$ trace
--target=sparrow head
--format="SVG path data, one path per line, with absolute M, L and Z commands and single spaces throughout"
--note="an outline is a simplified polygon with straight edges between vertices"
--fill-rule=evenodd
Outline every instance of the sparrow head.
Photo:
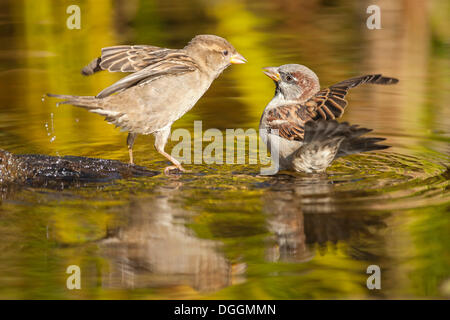
M 309 99 L 320 90 L 320 84 L 317 75 L 311 70 L 303 65 L 293 64 L 287 64 L 279 67 L 271 67 L 263 68 L 265 74 L 275 82 L 276 86 L 276 90 L 275 97 L 278 98 L 289 101 L 293 101 L 302 103 Z
M 243 56 L 239 54 L 233 46 L 225 39 L 214 35 L 198 35 L 192 39 L 184 49 L 185 49 L 192 58 L 198 63 L 200 67 L 211 73 L 215 76 L 219 76 L 221 72 L 231 64 L 242 64 L 247 61 Z

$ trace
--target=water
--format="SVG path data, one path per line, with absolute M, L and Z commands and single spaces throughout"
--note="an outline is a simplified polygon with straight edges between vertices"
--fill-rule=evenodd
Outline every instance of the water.
M 193 130 L 193 120 L 203 120 L 203 128 L 257 128 L 261 112 L 273 95 L 273 83 L 262 74 L 261 67 L 292 63 L 304 63 L 318 74 L 323 86 L 364 73 L 378 72 L 401 79 L 397 86 L 362 86 L 349 94 L 349 106 L 343 120 L 374 129 L 375 135 L 385 137 L 392 148 L 385 151 L 347 157 L 336 162 L 325 175 L 281 175 L 274 177 L 259 177 L 259 165 L 185 165 L 191 172 L 178 177 L 156 176 L 56 188 L 9 188 L 1 191 L 0 216 L 0 298 L 128 298 L 151 299 L 196 298 L 287 299 L 320 298 L 450 298 L 449 142 L 450 138 L 448 1 L 418 1 L 404 8 L 402 2 L 378 1 L 382 9 L 382 30 L 365 29 L 366 9 L 370 1 L 315 1 L 305 4 L 287 1 L 226 1 L 186 3 L 182 1 L 83 1 L 81 30 L 67 30 L 65 8 L 58 1 L 35 1 L 2 1 L 0 67 L 0 147 L 14 153 L 87 156 L 127 161 L 126 136 L 98 116 L 71 106 L 56 107 L 54 99 L 41 99 L 46 92 L 93 95 L 120 78 L 119 74 L 102 73 L 85 79 L 78 71 L 105 46 L 124 43 L 142 43 L 181 48 L 194 34 L 211 33 L 225 36 L 250 63 L 231 67 L 215 83 L 195 107 L 173 127 Z M 162 170 L 168 163 L 154 151 L 152 138 L 139 136 L 135 145 L 135 162 L 154 170 Z M 70 291 L 66 288 L 67 266 L 78 265 L 82 271 L 82 289 Z M 382 273 L 382 290 L 367 290 L 367 266 L 379 265 Z M 177 143 L 169 143 L 167 150 Z

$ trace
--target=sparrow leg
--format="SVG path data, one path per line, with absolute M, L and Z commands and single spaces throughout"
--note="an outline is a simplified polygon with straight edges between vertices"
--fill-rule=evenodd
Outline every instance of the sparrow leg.
M 185 172 L 185 169 L 182 167 L 180 162 L 164 151 L 164 148 L 167 142 L 170 132 L 171 129 L 172 128 L 168 127 L 154 134 L 155 138 L 155 144 L 154 144 L 157 151 L 166 158 L 174 164 L 165 168 L 164 173 L 169 176 L 171 170 L 179 169 L 181 172 Z
M 133 153 L 132 149 L 134 144 L 135 139 L 137 136 L 137 134 L 135 133 L 130 133 L 132 132 L 128 133 L 127 140 L 128 151 L 129 151 L 130 164 L 134 164 L 133 157 Z

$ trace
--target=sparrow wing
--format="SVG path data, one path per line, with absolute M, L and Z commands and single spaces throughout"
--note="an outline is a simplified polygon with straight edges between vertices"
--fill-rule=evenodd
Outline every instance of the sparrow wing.
M 157 63 L 151 65 L 141 70 L 127 76 L 101 91 L 96 97 L 99 98 L 103 98 L 115 93 L 134 86 L 152 81 L 164 76 L 179 75 L 189 72 L 193 72 L 198 68 L 194 61 L 171 59 L 172 60 L 163 60 Z
M 132 72 L 134 73 L 123 78 L 109 87 L 100 92 L 96 97 L 103 98 L 114 93 L 144 82 L 152 81 L 166 75 L 177 75 L 189 72 L 195 71 L 197 66 L 193 59 L 188 56 L 184 50 L 167 49 L 153 46 L 141 45 L 135 45 L 131 46 L 116 46 L 103 48 L 101 57 L 95 59 L 81 71 L 83 75 L 90 75 L 98 71 L 107 70 L 110 72 Z
M 269 134 L 273 130 L 278 130 L 278 135 L 283 138 L 288 140 L 292 140 L 303 141 L 305 124 L 308 121 L 312 119 L 310 114 L 308 110 L 301 105 L 297 104 L 292 104 L 288 105 L 283 105 L 269 110 L 266 117 L 265 122 Z
M 372 75 L 366 75 L 345 80 L 320 91 L 304 104 L 309 109 L 314 120 L 321 118 L 326 120 L 338 118 L 342 116 L 348 103 L 345 99 L 345 97 L 350 89 L 357 86 L 365 83 L 376 84 L 381 84 L 388 85 L 397 83 L 398 79 L 388 77 L 384 77 L 380 74 L 376 74 Z
M 164 60 L 191 60 L 183 50 L 169 49 L 146 45 L 122 45 L 103 48 L 101 56 L 93 60 L 85 67 L 81 71 L 83 75 L 90 75 L 98 71 L 107 70 L 110 72 L 136 72 L 150 66 L 158 63 Z

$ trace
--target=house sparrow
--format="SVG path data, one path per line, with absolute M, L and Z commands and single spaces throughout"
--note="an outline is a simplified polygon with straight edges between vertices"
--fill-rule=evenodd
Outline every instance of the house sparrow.
M 163 171 L 167 174 L 172 170 L 184 171 L 179 161 L 164 151 L 170 133 L 172 124 L 190 110 L 208 89 L 214 80 L 231 64 L 241 64 L 247 62 L 226 39 L 213 35 L 197 35 L 182 49 L 169 49 L 146 45 L 118 46 L 103 48 L 101 56 L 95 59 L 82 70 L 82 74 L 89 75 L 102 70 L 107 70 L 111 72 L 132 72 L 95 96 L 80 96 L 48 94 L 48 96 L 64 99 L 60 104 L 70 104 L 84 108 L 91 112 L 99 114 L 105 117 L 106 121 L 128 132 L 127 142 L 131 164 L 133 164 L 133 158 L 132 147 L 138 134 L 148 135 L 152 133 L 155 137 L 155 149 L 174 164 Z
M 347 104 L 345 97 L 349 89 L 364 83 L 379 84 L 396 84 L 399 79 L 384 77 L 380 74 L 368 75 L 348 79 L 321 90 L 318 77 L 313 71 L 303 65 L 293 64 L 288 64 L 278 67 L 272 67 L 264 68 L 264 73 L 276 83 L 276 91 L 274 97 L 265 108 L 260 121 L 260 136 L 275 157 L 278 152 L 279 170 L 294 170 L 300 172 L 324 172 L 334 159 L 351 154 L 388 148 L 388 146 L 376 144 L 384 138 L 363 138 L 360 136 L 372 130 L 351 125 L 346 122 L 340 123 L 333 119 L 341 117 Z

